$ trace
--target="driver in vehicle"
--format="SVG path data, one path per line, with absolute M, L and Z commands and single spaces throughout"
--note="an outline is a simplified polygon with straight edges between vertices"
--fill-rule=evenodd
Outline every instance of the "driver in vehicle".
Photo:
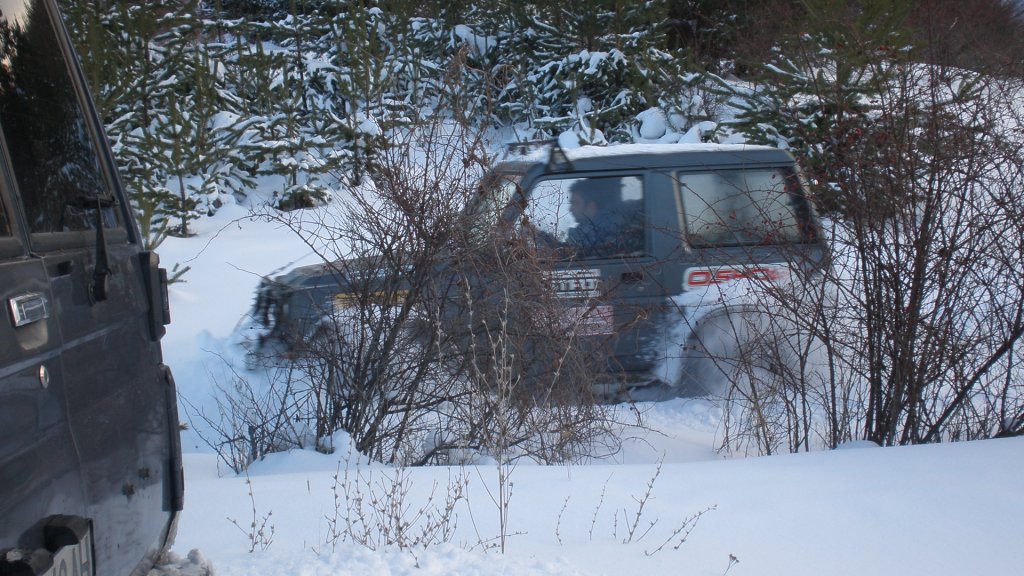
M 571 186 L 569 211 L 577 224 L 567 231 L 566 244 L 575 249 L 578 255 L 584 257 L 604 257 L 623 251 L 624 247 L 629 244 L 626 234 L 624 207 L 621 198 L 622 182 L 620 178 L 592 178 L 575 181 Z

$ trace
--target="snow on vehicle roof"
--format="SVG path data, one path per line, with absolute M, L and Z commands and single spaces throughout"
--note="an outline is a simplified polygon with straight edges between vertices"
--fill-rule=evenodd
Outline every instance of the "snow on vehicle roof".
M 608 146 L 586 146 L 564 149 L 566 157 L 569 161 L 596 158 L 639 155 L 667 155 L 683 153 L 714 152 L 723 152 L 742 153 L 756 151 L 767 151 L 782 152 L 778 148 L 762 145 L 740 144 L 692 143 L 677 143 L 675 144 L 620 144 Z M 537 148 L 533 148 L 524 154 L 517 154 L 511 151 L 506 161 L 513 162 L 547 162 L 551 152 L 549 145 Z
M 586 158 L 642 154 L 672 154 L 692 152 L 748 152 L 757 150 L 772 151 L 778 151 L 779 149 L 762 145 L 735 144 L 693 143 L 681 143 L 677 144 L 624 144 L 608 146 L 586 146 L 578 148 L 564 150 L 569 161 Z

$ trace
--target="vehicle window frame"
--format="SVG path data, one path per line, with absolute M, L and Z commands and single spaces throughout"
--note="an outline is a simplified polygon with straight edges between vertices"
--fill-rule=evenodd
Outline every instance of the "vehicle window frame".
M 9 203 L 5 199 L 6 194 L 0 194 L 0 238 L 14 237 L 14 230 L 11 224 L 12 219 L 8 212 L 7 207 Z
M 814 235 L 800 232 L 814 226 L 806 186 L 798 170 L 791 165 L 779 164 L 742 166 L 709 166 L 698 169 L 678 169 L 674 171 L 673 180 L 681 218 L 683 240 L 690 249 L 697 250 L 724 248 L 778 247 L 811 243 L 815 241 Z M 765 172 L 769 171 L 785 173 L 785 179 L 792 179 L 798 184 L 800 192 L 799 196 L 803 206 L 785 206 L 792 211 L 792 229 L 796 231 L 789 240 L 769 242 L 764 240 L 755 241 L 715 242 L 694 242 L 698 236 L 692 229 L 693 224 L 688 204 L 684 181 L 687 176 L 700 175 L 718 175 L 724 173 Z M 739 234 L 731 227 L 728 232 L 738 240 Z M 792 194 L 784 190 L 781 194 Z M 801 215 L 801 207 L 805 213 Z
M 639 219 L 638 225 L 640 242 L 639 250 L 602 255 L 583 255 L 575 251 L 563 254 L 559 253 L 552 259 L 559 262 L 595 262 L 605 260 L 635 260 L 649 257 L 651 253 L 648 207 L 650 202 L 650 186 L 647 171 L 636 170 L 611 172 L 566 172 L 546 174 L 536 179 L 530 184 L 525 197 L 524 215 L 528 215 L 533 202 L 533 196 L 538 187 L 547 182 L 559 180 L 565 181 L 594 179 L 617 178 L 624 180 L 634 177 L 639 183 L 640 198 L 631 200 L 637 202 Z M 627 201 L 620 198 L 620 202 Z
M 15 216 L 16 214 L 11 205 L 10 198 L 5 192 L 6 186 L 2 186 L 0 190 L 0 213 L 3 213 L 7 221 L 8 234 L 0 234 L 0 259 L 5 259 L 20 256 L 24 254 L 24 244 L 20 235 Z
M 476 246 L 483 245 L 493 234 L 508 230 L 509 224 L 516 220 L 514 212 L 524 201 L 522 183 L 524 176 L 521 172 L 493 171 L 484 175 L 479 182 L 477 192 L 466 204 L 460 214 L 465 220 L 465 229 L 470 244 Z
M 22 221 L 22 214 L 13 181 L 13 176 L 10 172 L 6 154 L 6 142 L 0 129 L 0 211 L 4 211 L 7 222 L 9 235 L 0 236 L 0 258 L 9 258 L 25 255 L 26 238 Z

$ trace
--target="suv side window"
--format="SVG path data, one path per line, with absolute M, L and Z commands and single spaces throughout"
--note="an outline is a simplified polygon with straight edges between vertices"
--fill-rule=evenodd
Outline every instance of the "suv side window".
M 23 255 L 23 245 L 21 239 L 16 234 L 17 230 L 15 220 L 15 213 L 11 211 L 12 207 L 8 190 L 4 189 L 3 182 L 0 182 L 0 260 L 16 256 Z M 0 169 L 0 178 L 4 172 Z
M 0 237 L 7 237 L 11 235 L 11 229 L 8 220 L 6 209 L 3 198 L 0 196 Z
M 555 247 L 568 258 L 577 259 L 601 258 L 642 255 L 644 251 L 644 193 L 642 176 L 624 176 L 543 180 L 537 183 L 531 191 L 526 216 L 534 228 L 538 241 Z
M 0 119 L 30 233 L 42 233 L 86 230 L 95 227 L 96 198 L 109 196 L 89 126 L 80 104 L 45 5 L 37 0 L 0 0 Z M 108 206 L 103 209 L 104 226 L 110 228 L 120 226 L 116 210 Z
M 682 196 L 689 243 L 695 247 L 785 244 L 808 241 L 805 231 L 810 229 L 810 209 L 801 190 L 799 179 L 789 170 L 781 168 L 769 169 L 729 170 L 701 173 L 678 173 L 678 181 Z

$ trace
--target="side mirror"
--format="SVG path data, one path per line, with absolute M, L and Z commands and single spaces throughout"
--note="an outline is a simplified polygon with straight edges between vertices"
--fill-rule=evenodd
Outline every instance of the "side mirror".
M 160 340 L 166 333 L 165 326 L 171 322 L 169 304 L 167 271 L 159 266 L 159 257 L 155 252 L 140 252 L 140 258 L 149 308 L 149 318 L 150 338 L 155 341 Z

